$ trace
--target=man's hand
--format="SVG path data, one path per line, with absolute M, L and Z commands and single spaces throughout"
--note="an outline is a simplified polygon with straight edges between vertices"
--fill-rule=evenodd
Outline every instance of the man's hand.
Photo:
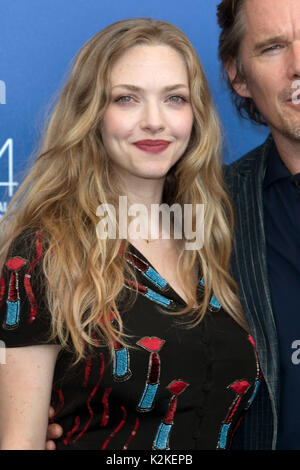
M 47 439 L 45 447 L 45 450 L 56 450 L 56 445 L 54 441 L 54 439 L 56 439 L 62 436 L 63 432 L 62 428 L 59 424 L 55 423 L 51 423 L 53 424 L 48 424 L 47 433 Z M 55 414 L 53 407 L 50 407 L 49 412 L 49 420 L 51 420 L 54 416 L 54 412 Z

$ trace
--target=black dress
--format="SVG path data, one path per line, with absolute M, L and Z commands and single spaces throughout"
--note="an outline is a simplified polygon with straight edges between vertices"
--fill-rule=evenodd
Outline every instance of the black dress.
M 95 347 L 92 354 L 72 367 L 72 353 L 62 350 L 59 354 L 55 369 L 52 396 L 52 403 L 55 409 L 55 421 L 63 427 L 63 436 L 55 442 L 58 450 L 79 449 L 96 449 L 162 450 L 225 449 L 229 448 L 234 434 L 245 412 L 251 404 L 259 386 L 261 378 L 253 339 L 223 310 L 214 296 L 204 319 L 197 327 L 186 329 L 187 316 L 174 317 L 162 312 L 160 307 L 169 310 L 184 306 L 184 301 L 159 275 L 140 252 L 131 245 L 127 258 L 137 271 L 139 293 L 133 306 L 128 312 L 121 309 L 125 332 L 131 335 L 129 342 L 134 348 L 124 348 L 116 344 L 112 361 L 105 347 Z M 31 256 L 24 236 L 19 236 L 13 244 L 4 267 L 0 283 L 0 340 L 4 341 L 7 348 L 46 343 L 49 327 L 49 313 L 46 307 L 44 287 L 39 274 L 42 256 L 42 242 L 38 230 L 34 236 L 34 250 Z M 128 280 L 124 288 L 133 288 Z M 204 289 L 199 282 L 199 290 Z

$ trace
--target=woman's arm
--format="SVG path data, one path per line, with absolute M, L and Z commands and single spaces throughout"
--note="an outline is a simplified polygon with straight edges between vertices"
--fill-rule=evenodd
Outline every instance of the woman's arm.
M 36 345 L 6 349 L 6 364 L 0 364 L 0 450 L 24 450 L 28 449 L 41 450 L 45 449 L 46 434 L 47 430 L 49 406 L 50 402 L 54 369 L 60 346 L 54 345 Z

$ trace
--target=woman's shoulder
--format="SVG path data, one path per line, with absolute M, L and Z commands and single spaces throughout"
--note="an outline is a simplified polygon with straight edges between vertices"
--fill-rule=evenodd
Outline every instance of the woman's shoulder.
M 0 280 L 0 339 L 9 347 L 22 346 L 46 343 L 49 335 L 51 323 L 51 316 L 47 307 L 46 288 L 46 280 L 43 274 L 42 265 L 42 261 L 44 250 L 41 232 L 38 228 L 29 227 L 23 230 L 12 239 L 5 261 L 3 265 Z
M 29 257 L 37 248 L 42 251 L 42 240 L 41 229 L 38 227 L 28 227 L 24 228 L 11 238 L 11 241 L 8 252 L 8 256 L 20 255 L 19 256 L 25 255 Z

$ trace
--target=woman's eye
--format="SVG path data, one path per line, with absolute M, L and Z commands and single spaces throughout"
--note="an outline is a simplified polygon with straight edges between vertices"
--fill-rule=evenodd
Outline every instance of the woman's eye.
M 116 98 L 114 101 L 114 102 L 123 104 L 127 104 L 132 102 L 133 100 L 133 98 L 129 96 L 123 96 Z
M 169 97 L 168 100 L 173 103 L 178 104 L 180 104 L 186 102 L 186 99 L 184 97 L 176 95 Z

